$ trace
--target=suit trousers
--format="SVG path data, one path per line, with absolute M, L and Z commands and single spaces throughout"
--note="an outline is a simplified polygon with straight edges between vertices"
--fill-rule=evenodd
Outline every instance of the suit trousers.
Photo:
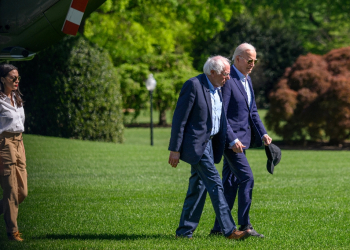
M 3 193 L 3 197 L 0 201 L 0 214 L 4 214 L 4 217 L 7 233 L 13 233 L 18 231 L 17 222 L 19 204 L 27 197 L 27 179 L 26 162 L 24 149 L 22 135 L 21 133 L 15 133 L 3 132 L 0 136 L 0 182 Z
M 225 197 L 229 206 L 230 210 L 232 210 L 238 191 L 238 225 L 245 225 L 250 224 L 249 212 L 250 210 L 252 199 L 252 193 L 254 185 L 254 179 L 253 174 L 245 154 L 245 149 L 243 153 L 236 153 L 231 149 L 225 149 L 224 154 L 223 178 L 222 179 L 224 190 Z M 216 219 L 213 229 L 215 231 L 221 231 L 221 227 Z
M 225 236 L 229 236 L 236 227 L 235 223 L 232 217 L 231 212 L 224 196 L 222 182 L 219 174 L 214 164 L 212 146 L 212 142 L 210 139 L 206 146 L 205 151 L 198 164 L 191 165 L 191 176 L 189 179 L 189 185 L 186 197 L 184 203 L 179 225 L 176 231 L 176 235 L 190 238 L 197 227 L 204 207 L 207 192 L 209 193 L 219 224 Z

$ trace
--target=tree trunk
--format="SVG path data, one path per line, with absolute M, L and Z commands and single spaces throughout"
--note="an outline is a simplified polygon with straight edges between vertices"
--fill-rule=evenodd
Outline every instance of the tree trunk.
M 159 121 L 158 125 L 161 126 L 165 126 L 167 124 L 166 119 L 166 110 L 162 110 L 161 112 L 160 110 L 159 117 Z

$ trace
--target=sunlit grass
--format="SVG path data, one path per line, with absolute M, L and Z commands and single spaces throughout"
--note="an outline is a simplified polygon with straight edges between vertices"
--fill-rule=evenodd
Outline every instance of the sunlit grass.
M 266 157 L 263 150 L 248 150 L 247 155 L 254 173 L 255 183 L 251 213 L 251 220 L 255 228 L 266 236 L 265 240 L 250 238 L 241 242 L 233 242 L 220 237 L 208 237 L 215 215 L 208 196 L 199 226 L 195 233 L 193 240 L 176 240 L 174 236 L 178 224 L 190 174 L 190 166 L 182 162 L 176 170 L 167 165 L 170 128 L 155 129 L 154 147 L 149 146 L 149 128 L 129 128 L 125 130 L 126 143 L 122 144 L 83 141 L 28 135 L 24 137 L 27 155 L 29 196 L 20 206 L 19 227 L 25 241 L 21 243 L 7 241 L 4 222 L 0 216 L 0 249 L 233 249 L 348 249 L 350 244 L 348 224 L 350 216 L 350 198 L 347 193 L 350 188 L 350 155 L 348 151 L 282 151 L 282 161 L 276 168 L 273 176 L 266 171 Z M 221 173 L 222 164 L 218 164 L 217 167 Z M 236 219 L 236 205 L 233 214 Z

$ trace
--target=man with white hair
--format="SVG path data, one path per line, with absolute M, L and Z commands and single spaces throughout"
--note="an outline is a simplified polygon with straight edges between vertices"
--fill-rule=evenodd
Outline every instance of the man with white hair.
M 225 112 L 227 116 L 227 143 L 224 150 L 224 163 L 222 180 L 223 184 L 225 197 L 231 211 L 238 191 L 238 224 L 242 226 L 238 230 L 251 230 L 251 235 L 256 237 L 263 238 L 264 236 L 253 229 L 249 215 L 252 199 L 252 193 L 254 184 L 254 180 L 252 171 L 246 157 L 246 149 L 256 147 L 260 147 L 264 144 L 267 145 L 271 143 L 272 139 L 268 136 L 265 128 L 259 116 L 256 105 L 251 79 L 249 75 L 257 62 L 255 49 L 251 44 L 243 43 L 236 48 L 232 59 L 234 63 L 231 67 L 230 72 L 231 77 L 222 89 L 224 106 Z M 213 229 L 209 234 L 222 234 L 221 226 L 216 219 Z
M 172 167 L 176 168 L 180 159 L 191 164 L 191 176 L 189 180 L 189 185 L 186 197 L 184 203 L 179 225 L 176 231 L 176 237 L 192 238 L 193 233 L 197 227 L 200 219 L 205 202 L 207 192 L 209 193 L 218 221 L 224 236 L 230 239 L 240 240 L 250 236 L 250 230 L 242 231 L 237 230 L 228 205 L 224 196 L 222 183 L 218 172 L 214 164 L 220 162 L 224 150 L 226 130 L 227 123 L 222 102 L 221 88 L 230 77 L 230 67 L 229 60 L 220 56 L 216 56 L 208 59 L 203 68 L 204 73 L 190 79 L 182 87 L 173 117 L 171 135 L 169 146 L 170 153 L 168 162 Z

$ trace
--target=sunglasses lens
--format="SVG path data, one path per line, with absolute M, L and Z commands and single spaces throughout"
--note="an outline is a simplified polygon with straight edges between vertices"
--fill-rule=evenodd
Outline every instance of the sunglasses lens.
M 247 61 L 249 63 L 247 64 L 252 64 L 254 60 L 254 64 L 256 64 L 258 60 L 255 60 L 251 59 Z
M 18 78 L 18 82 L 19 81 L 21 80 L 21 76 L 18 77 L 14 77 L 13 80 L 13 82 L 16 82 Z

